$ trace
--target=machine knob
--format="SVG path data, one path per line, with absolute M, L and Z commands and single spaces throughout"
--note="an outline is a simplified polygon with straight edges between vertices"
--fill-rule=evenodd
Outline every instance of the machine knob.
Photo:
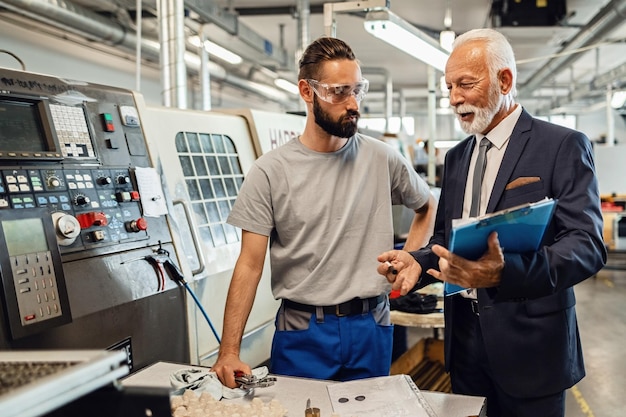
M 61 186 L 61 182 L 59 178 L 55 176 L 50 176 L 47 181 L 49 186 L 55 188 L 59 187 Z
M 75 205 L 80 206 L 85 206 L 89 204 L 91 200 L 90 199 L 90 198 L 82 194 L 79 194 L 74 196 L 74 201 Z
M 143 217 L 136 220 L 125 222 L 125 227 L 128 232 L 136 233 L 138 232 L 147 230 L 147 221 Z
M 107 176 L 102 176 L 104 177 L 100 177 L 97 179 L 97 183 L 101 185 L 109 185 L 113 182 L 112 181 L 111 177 Z
M 117 185 L 118 184 L 123 185 L 132 183 L 131 182 L 131 180 L 129 176 L 127 175 L 121 175 L 116 178 Z
M 57 243 L 61 246 L 69 246 L 74 242 L 80 233 L 81 227 L 78 221 L 74 216 L 61 212 L 52 212 L 52 217 L 55 228 Z

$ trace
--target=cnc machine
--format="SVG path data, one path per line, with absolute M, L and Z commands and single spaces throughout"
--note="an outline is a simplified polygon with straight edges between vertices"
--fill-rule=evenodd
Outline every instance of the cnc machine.
M 125 348 L 135 369 L 159 360 L 187 361 L 189 357 L 185 291 L 146 259 L 157 252 L 170 253 L 176 265 L 175 253 L 166 214 L 146 215 L 146 207 L 161 198 L 167 204 L 166 193 L 159 182 L 147 182 L 146 196 L 140 191 L 137 172 L 141 169 L 155 170 L 132 92 L 127 90 L 0 68 L 0 260 L 2 291 L 0 295 L 0 349 Z

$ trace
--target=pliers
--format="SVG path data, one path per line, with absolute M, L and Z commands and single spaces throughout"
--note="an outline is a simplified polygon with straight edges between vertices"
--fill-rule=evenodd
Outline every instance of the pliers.
M 239 384 L 239 388 L 246 389 L 259 388 L 263 388 L 271 386 L 276 382 L 277 378 L 268 376 L 261 378 L 254 375 L 248 374 L 244 374 L 239 372 L 235 374 L 235 381 Z

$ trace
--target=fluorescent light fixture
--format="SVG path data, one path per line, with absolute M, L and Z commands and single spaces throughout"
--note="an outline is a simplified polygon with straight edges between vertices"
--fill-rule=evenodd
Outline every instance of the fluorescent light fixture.
M 390 11 L 386 10 L 368 12 L 364 24 L 365 29 L 371 34 L 423 62 L 443 72 L 448 58 L 449 54 L 441 48 L 438 42 L 423 32 Z
M 441 47 L 445 50 L 449 52 L 453 51 L 452 50 L 452 45 L 454 41 L 456 36 L 454 31 L 449 30 L 445 30 L 440 32 L 439 42 Z
M 626 101 L 626 91 L 615 91 L 612 96 L 611 103 L 611 107 L 615 109 L 619 109 L 625 105 Z
M 274 84 L 278 87 L 284 90 L 293 94 L 298 95 L 299 91 L 298 86 L 282 78 L 277 78 L 274 80 Z
M 208 40 L 205 39 L 204 46 L 210 56 L 214 56 L 218 58 L 231 64 L 236 65 L 240 64 L 244 61 L 240 56 L 224 48 Z M 191 36 L 188 40 L 193 46 L 200 47 L 200 40 L 199 36 Z

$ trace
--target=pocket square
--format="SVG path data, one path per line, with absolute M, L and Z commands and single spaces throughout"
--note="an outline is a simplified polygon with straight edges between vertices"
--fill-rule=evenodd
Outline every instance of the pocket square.
M 512 181 L 506 185 L 505 190 L 509 190 L 517 188 L 526 185 L 536 182 L 540 181 L 542 179 L 539 177 L 518 177 L 518 178 Z

